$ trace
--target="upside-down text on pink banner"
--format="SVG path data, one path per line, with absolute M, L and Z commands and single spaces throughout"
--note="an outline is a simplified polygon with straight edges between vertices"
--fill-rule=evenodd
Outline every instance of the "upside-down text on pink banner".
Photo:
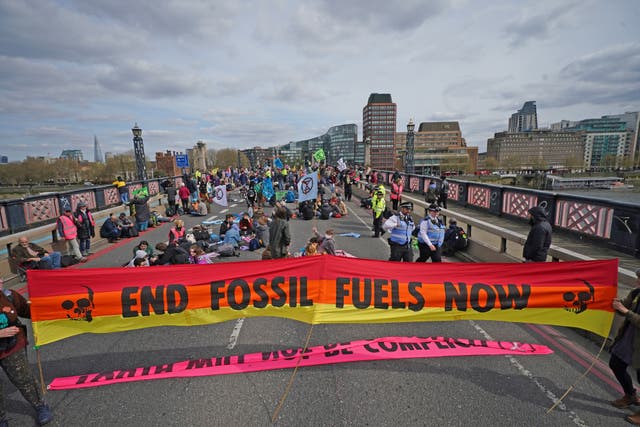
M 542 345 L 503 341 L 494 341 L 459 339 L 444 337 L 385 337 L 373 339 L 305 348 L 298 348 L 241 355 L 195 359 L 172 363 L 59 378 L 55 378 L 47 388 L 56 390 L 93 387 L 128 382 L 169 378 L 208 376 L 251 372 L 342 363 L 378 360 L 459 356 L 514 355 L 537 355 L 552 354 L 552 349 Z

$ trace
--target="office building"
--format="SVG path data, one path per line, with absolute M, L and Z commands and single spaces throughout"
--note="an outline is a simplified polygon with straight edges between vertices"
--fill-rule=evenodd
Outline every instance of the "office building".
M 363 147 L 357 145 L 357 125 L 353 124 L 332 126 L 325 134 L 305 140 L 288 142 L 288 144 L 278 147 L 277 151 L 282 160 L 291 164 L 304 164 L 305 160 L 313 162 L 312 154 L 322 147 L 325 154 L 327 164 L 335 165 L 341 157 L 348 164 L 352 164 L 355 159 L 363 159 L 364 153 Z
M 63 150 L 60 156 L 60 158 L 66 158 L 64 159 L 74 160 L 79 162 L 83 161 L 83 154 L 81 150 Z
M 263 167 L 267 165 L 271 165 L 274 159 L 275 152 L 275 148 L 269 148 L 255 147 L 250 149 L 240 150 L 247 158 L 252 169 L 255 169 Z
M 420 124 L 414 135 L 414 170 L 416 174 L 433 175 L 438 175 L 442 173 L 463 171 L 474 172 L 477 167 L 478 151 L 477 147 L 467 147 L 466 142 L 461 133 L 459 122 L 424 122 Z M 396 168 L 404 170 L 404 161 L 406 154 L 406 132 L 396 132 L 395 139 Z
M 563 168 L 565 167 L 578 168 L 584 167 L 584 132 L 567 130 L 561 131 L 554 131 L 550 129 L 540 129 L 526 132 L 501 132 L 494 134 L 493 138 L 488 139 L 487 146 L 487 157 L 495 158 L 500 168 L 509 170 Z
M 372 93 L 369 97 L 367 103 L 363 109 L 363 142 L 369 145 L 371 166 L 373 169 L 392 170 L 394 167 L 394 145 L 396 129 L 397 107 L 393 102 L 390 94 L 384 94 Z
M 529 131 L 538 129 L 536 101 L 527 101 L 520 110 L 519 110 L 510 117 L 508 125 L 508 132 L 512 133 Z

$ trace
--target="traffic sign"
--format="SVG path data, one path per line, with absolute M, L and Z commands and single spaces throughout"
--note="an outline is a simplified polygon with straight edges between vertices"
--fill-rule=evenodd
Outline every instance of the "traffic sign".
M 186 154 L 176 154 L 176 166 L 179 168 L 185 168 L 189 167 L 188 155 Z

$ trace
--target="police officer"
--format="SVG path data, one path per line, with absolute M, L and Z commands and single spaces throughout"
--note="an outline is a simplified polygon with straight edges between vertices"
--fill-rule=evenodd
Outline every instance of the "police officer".
M 433 262 L 441 262 L 441 257 L 442 245 L 444 241 L 445 227 L 437 216 L 440 209 L 437 205 L 431 204 L 428 208 L 428 214 L 420 223 L 418 237 L 419 256 L 416 262 L 426 262 L 429 257 Z
M 384 234 L 384 231 L 381 226 L 383 218 L 383 214 L 386 208 L 386 203 L 384 195 L 384 192 L 378 189 L 374 194 L 372 198 L 373 229 L 374 233 L 373 237 L 379 237 L 381 233 Z
M 390 249 L 390 261 L 396 261 L 413 262 L 413 250 L 411 246 L 411 241 L 412 233 L 415 227 L 411 214 L 413 207 L 413 202 L 405 202 L 400 204 L 400 211 L 396 214 L 387 219 L 383 225 L 383 229 L 392 233 L 389 239 Z

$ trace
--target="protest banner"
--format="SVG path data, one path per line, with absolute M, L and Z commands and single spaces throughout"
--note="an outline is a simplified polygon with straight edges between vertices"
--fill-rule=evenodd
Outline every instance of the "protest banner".
M 493 264 L 436 263 L 425 268 L 424 264 L 395 262 L 339 257 L 322 256 L 225 264 L 224 270 L 218 265 L 180 265 L 135 269 L 28 270 L 28 282 L 33 328 L 37 346 L 84 333 L 106 333 L 160 326 L 185 326 L 207 324 L 254 316 L 275 316 L 315 324 L 447 321 L 467 319 L 548 324 L 580 328 L 604 336 L 608 334 L 614 314 L 610 301 L 617 296 L 617 260 L 578 261 L 574 262 Z
M 271 370 L 365 361 L 467 356 L 512 355 L 524 356 L 552 354 L 552 350 L 548 346 L 515 342 L 505 342 L 442 337 L 385 337 L 379 338 L 304 348 L 295 348 L 257 353 L 206 358 L 193 359 L 172 363 L 71 376 L 55 378 L 47 388 L 51 390 L 59 390 L 95 387 L 127 382 L 174 378 L 209 376 L 256 372 Z

